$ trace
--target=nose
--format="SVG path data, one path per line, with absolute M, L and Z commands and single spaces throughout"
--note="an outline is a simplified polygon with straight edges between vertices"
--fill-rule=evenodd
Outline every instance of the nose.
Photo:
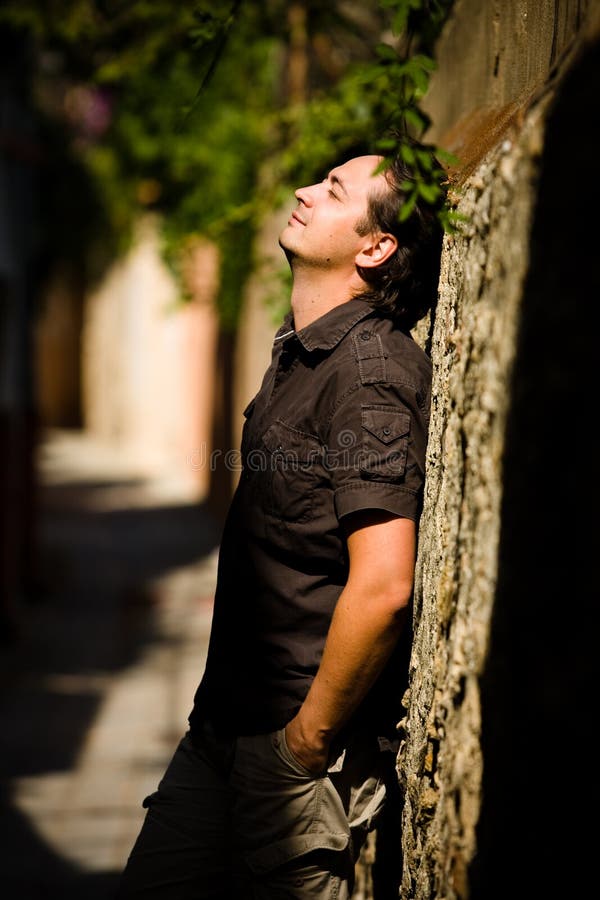
M 298 188 L 294 193 L 296 199 L 305 206 L 310 207 L 313 202 L 312 186 Z

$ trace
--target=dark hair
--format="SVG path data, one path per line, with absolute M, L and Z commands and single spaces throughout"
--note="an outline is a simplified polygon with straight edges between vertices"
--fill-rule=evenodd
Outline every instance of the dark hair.
M 394 234 L 398 241 L 398 247 L 392 256 L 381 265 L 371 268 L 358 267 L 358 271 L 368 287 L 357 296 L 393 319 L 403 328 L 410 329 L 422 318 L 435 303 L 437 298 L 443 230 L 438 213 L 445 196 L 442 182 L 440 200 L 435 204 L 426 203 L 420 196 L 406 221 L 399 221 L 399 212 L 407 197 L 406 182 L 415 183 L 413 169 L 397 155 L 384 173 L 388 188 L 374 190 L 369 197 L 366 215 L 355 226 L 357 233 L 363 235 L 376 231 Z M 402 140 L 411 144 L 414 150 L 423 147 L 415 140 L 404 136 Z M 442 172 L 441 166 L 434 160 L 435 168 Z

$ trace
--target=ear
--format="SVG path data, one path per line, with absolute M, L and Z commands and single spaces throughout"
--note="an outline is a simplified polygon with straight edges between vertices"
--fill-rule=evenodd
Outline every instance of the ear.
M 378 266 L 385 262 L 396 250 L 398 246 L 398 241 L 395 236 L 389 233 L 381 233 L 377 232 L 369 235 L 364 245 L 355 258 L 355 263 L 357 267 L 364 268 L 373 268 Z

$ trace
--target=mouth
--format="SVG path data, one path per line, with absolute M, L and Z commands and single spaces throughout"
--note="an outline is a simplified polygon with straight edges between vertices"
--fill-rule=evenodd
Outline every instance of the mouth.
M 302 218 L 300 217 L 296 211 L 293 211 L 289 221 L 289 225 L 290 224 L 294 221 L 298 222 L 299 224 L 304 225 L 306 224 Z

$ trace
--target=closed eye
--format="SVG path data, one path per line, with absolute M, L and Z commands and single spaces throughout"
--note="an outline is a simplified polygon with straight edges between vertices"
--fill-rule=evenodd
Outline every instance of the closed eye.
M 343 192 L 347 195 L 347 191 L 342 181 L 336 174 L 330 174 L 323 179 L 323 183 L 329 183 L 333 186 L 339 186 Z M 333 187 L 329 187 L 328 191 L 328 195 L 336 200 L 341 202 L 342 198 L 333 190 Z

